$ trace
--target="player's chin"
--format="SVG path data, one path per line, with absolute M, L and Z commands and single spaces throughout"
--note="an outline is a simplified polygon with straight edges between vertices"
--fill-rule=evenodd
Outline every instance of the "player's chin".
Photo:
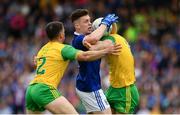
M 92 33 L 92 29 L 88 29 L 88 33 L 87 31 L 88 34 Z

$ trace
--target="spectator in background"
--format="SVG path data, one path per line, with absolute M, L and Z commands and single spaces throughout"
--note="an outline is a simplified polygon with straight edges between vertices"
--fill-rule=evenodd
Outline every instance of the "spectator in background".
M 21 33 L 24 29 L 26 26 L 26 21 L 23 15 L 19 12 L 17 12 L 17 14 L 10 19 L 10 30 L 12 34 L 13 35 L 17 38 L 20 38 L 22 33 Z

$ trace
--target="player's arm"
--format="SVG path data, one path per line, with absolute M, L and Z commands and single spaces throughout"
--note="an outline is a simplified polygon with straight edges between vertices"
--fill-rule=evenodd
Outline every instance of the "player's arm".
M 118 17 L 113 14 L 110 14 L 106 16 L 102 21 L 100 26 L 94 31 L 90 34 L 86 36 L 85 37 L 83 41 L 83 42 L 87 42 L 91 44 L 95 44 L 96 42 L 100 40 L 100 39 L 103 35 L 107 27 L 108 28 L 113 24 L 111 23 L 117 22 Z
M 90 34 L 85 36 L 83 41 L 83 45 L 86 46 L 84 43 L 85 42 L 87 42 L 91 44 L 95 44 L 98 40 L 99 42 L 99 40 L 103 35 L 107 27 L 107 26 L 103 24 L 102 23 L 99 27 Z
M 62 49 L 61 53 L 64 60 L 76 60 L 74 59 L 81 61 L 91 61 L 96 60 L 104 56 L 105 54 L 110 53 L 118 53 L 120 48 L 120 46 L 116 45 L 117 46 L 112 46 L 102 50 L 96 51 L 81 51 L 74 48 L 71 46 L 67 45 Z
M 88 44 L 87 42 L 87 45 L 89 45 L 89 50 L 93 51 L 91 50 L 95 51 L 96 50 L 101 50 L 106 48 L 115 44 L 115 39 L 111 36 L 103 36 L 101 39 L 101 41 L 98 41 L 96 44 L 92 45 Z M 122 48 L 121 45 L 120 48 Z
M 93 45 L 89 45 L 89 50 L 92 51 L 101 50 L 107 48 L 109 46 L 115 45 L 111 42 L 113 41 L 107 40 L 103 40 L 105 41 L 99 41 L 95 44 Z
M 92 45 L 90 43 L 86 42 L 84 42 L 84 43 L 89 50 L 98 50 L 106 48 L 106 46 L 114 44 L 115 41 L 114 38 L 110 38 L 106 37 L 108 38 L 104 38 L 102 39 L 101 37 L 101 40 L 101 41 L 95 42 L 97 43 Z M 117 24 L 115 23 L 112 24 L 112 29 L 111 34 L 116 34 L 117 32 Z M 103 40 L 104 39 L 104 41 L 102 41 Z
M 120 45 L 112 45 L 114 46 L 110 46 L 104 49 L 95 51 L 89 51 L 83 52 L 76 56 L 78 57 L 76 59 L 80 61 L 91 61 L 96 60 L 106 55 L 107 54 L 111 53 L 112 54 L 118 55 L 118 54 L 120 51 Z
M 92 46 L 90 50 L 98 50 L 103 49 L 107 47 L 109 45 L 115 44 L 115 39 L 114 38 L 110 36 L 111 37 L 105 36 L 107 37 L 102 37 L 100 42 L 99 40 L 93 47 Z M 117 24 L 115 23 L 112 24 L 112 29 L 111 34 L 116 34 L 117 32 Z

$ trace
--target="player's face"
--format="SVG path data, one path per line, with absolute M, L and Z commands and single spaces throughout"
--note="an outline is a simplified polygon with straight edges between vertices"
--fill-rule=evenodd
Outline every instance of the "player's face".
M 92 25 L 91 20 L 89 15 L 85 15 L 87 16 L 82 16 L 79 20 L 78 22 L 79 28 L 80 33 L 86 34 L 90 34 L 92 31 Z

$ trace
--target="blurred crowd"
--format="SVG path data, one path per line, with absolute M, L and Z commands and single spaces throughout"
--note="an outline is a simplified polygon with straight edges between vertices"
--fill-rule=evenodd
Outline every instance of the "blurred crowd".
M 91 13 L 92 21 L 98 17 L 102 17 L 109 13 L 115 13 L 119 16 L 118 29 L 118 33 L 126 38 L 129 43 L 135 59 L 135 65 L 136 83 L 139 89 L 140 95 L 140 104 L 136 111 L 136 114 L 158 114 L 169 113 L 180 114 L 180 0 L 0 0 L 0 114 L 25 113 L 25 105 L 24 96 L 26 88 L 29 82 L 35 76 L 35 66 L 33 63 L 33 58 L 41 47 L 43 45 L 48 41 L 43 27 L 49 22 L 55 20 L 62 21 L 64 24 L 66 32 L 66 39 L 65 43 L 71 44 L 72 37 L 74 29 L 73 29 L 72 24 L 69 18 L 71 12 L 78 8 L 87 8 Z M 85 113 L 85 110 L 75 92 L 75 77 L 78 71 L 78 65 L 76 61 L 72 61 L 69 66 L 59 87 L 59 89 L 66 98 L 72 103 L 79 113 Z M 103 60 L 101 66 L 102 86 L 105 91 L 108 86 L 108 70 L 107 65 Z

